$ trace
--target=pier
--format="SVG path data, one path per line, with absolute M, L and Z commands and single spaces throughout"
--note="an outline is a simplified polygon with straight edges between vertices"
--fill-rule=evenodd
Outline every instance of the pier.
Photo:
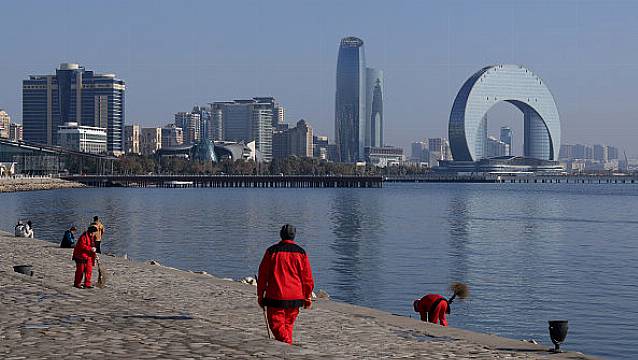
M 302 175 L 181 175 L 73 175 L 60 177 L 63 179 L 95 187 L 148 187 L 181 188 L 189 187 L 204 188 L 379 188 L 383 186 L 383 176 L 340 176 L 332 175 L 324 176 Z
M 411 183 L 508 183 L 527 184 L 532 183 L 555 184 L 638 184 L 638 175 L 543 175 L 529 174 L 515 175 L 509 174 L 505 175 L 491 174 L 470 174 L 466 175 L 450 174 L 438 174 L 435 173 L 431 174 L 404 176 L 392 176 L 384 177 L 384 182 Z

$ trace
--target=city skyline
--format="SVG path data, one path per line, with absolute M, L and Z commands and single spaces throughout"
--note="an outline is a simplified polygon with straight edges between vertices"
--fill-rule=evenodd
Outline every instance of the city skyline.
M 131 4 L 117 1 L 107 4 L 89 4 L 70 12 L 80 14 L 123 15 L 115 29 L 80 15 L 80 26 L 49 27 L 51 19 L 68 14 L 68 8 L 39 3 L 42 12 L 32 14 L 30 1 L 5 7 L 7 26 L 15 29 L 26 15 L 34 19 L 32 28 L 5 40 L 6 47 L 0 65 L 0 108 L 4 108 L 16 123 L 22 121 L 20 84 L 28 74 L 48 73 L 61 62 L 75 62 L 99 72 L 114 73 L 127 82 L 126 124 L 159 125 L 170 122 L 175 113 L 219 99 L 250 98 L 254 96 L 275 96 L 285 105 L 290 123 L 302 118 L 312 123 L 316 133 L 334 137 L 334 76 L 339 39 L 351 35 L 362 38 L 367 44 L 367 61 L 384 71 L 386 95 L 384 101 L 385 143 L 408 148 L 410 143 L 427 136 L 445 136 L 448 116 L 455 93 L 465 79 L 477 68 L 496 63 L 521 64 L 542 75 L 555 96 L 563 125 L 561 142 L 614 144 L 632 156 L 638 155 L 633 139 L 638 131 L 628 91 L 637 80 L 634 62 L 638 49 L 627 37 L 634 25 L 630 15 L 638 6 L 627 2 L 604 4 L 573 2 L 512 3 L 500 1 L 488 1 L 479 5 L 463 1 L 451 3 L 433 2 L 392 6 L 386 3 L 365 7 L 356 2 L 343 4 L 282 2 L 267 5 L 256 2 L 239 2 L 215 7 L 232 14 L 213 23 L 204 16 L 213 6 L 204 2 L 191 2 L 182 8 L 173 4 L 161 4 L 149 10 L 147 2 Z M 490 135 L 497 134 L 501 126 L 511 126 L 515 135 L 513 149 L 521 149 L 522 117 L 513 107 L 506 104 L 490 111 Z M 247 23 L 255 19 L 254 26 L 233 25 L 233 12 L 249 9 Z M 42 35 L 61 38 L 74 37 L 77 42 L 54 46 Z M 241 44 L 264 35 L 275 40 L 246 47 Z M 361 12 L 360 20 L 351 18 L 348 14 L 355 9 Z M 260 20 L 260 14 L 269 19 L 276 15 L 281 22 Z M 170 27 L 163 26 L 170 20 L 178 24 Z M 178 26 L 187 19 L 191 27 Z M 208 37 L 209 45 L 201 46 Z

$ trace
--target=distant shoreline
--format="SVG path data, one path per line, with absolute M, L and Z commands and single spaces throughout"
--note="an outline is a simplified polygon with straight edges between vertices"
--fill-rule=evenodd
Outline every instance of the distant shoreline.
M 76 182 L 50 177 L 17 177 L 15 178 L 0 178 L 0 193 L 21 192 L 59 189 L 78 188 L 83 188 L 87 187 L 86 185 Z

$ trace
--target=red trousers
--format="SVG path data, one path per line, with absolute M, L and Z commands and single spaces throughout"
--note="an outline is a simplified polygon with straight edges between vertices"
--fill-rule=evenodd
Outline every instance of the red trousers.
M 299 313 L 299 308 L 279 308 L 267 307 L 267 315 L 269 326 L 276 340 L 292 344 L 292 339 L 294 323 Z
M 80 286 L 84 276 L 84 283 L 85 287 L 91 286 L 91 281 L 93 268 L 93 264 L 92 260 L 89 260 L 85 262 L 80 262 L 76 261 L 76 267 L 74 284 L 75 288 Z

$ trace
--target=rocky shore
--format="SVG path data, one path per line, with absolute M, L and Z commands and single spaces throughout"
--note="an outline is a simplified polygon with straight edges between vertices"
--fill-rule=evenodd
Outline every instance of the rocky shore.
M 0 178 L 0 193 L 9 192 L 44 190 L 87 187 L 85 185 L 78 183 L 55 178 L 45 177 L 23 177 L 19 178 Z
M 134 262 L 123 258 L 101 256 L 102 264 L 108 276 L 106 289 L 76 289 L 72 287 L 74 267 L 69 249 L 59 249 L 56 244 L 39 240 L 16 238 L 0 231 L 0 358 L 5 359 L 79 359 L 83 358 L 134 359 L 174 358 L 187 359 L 258 358 L 343 359 L 411 358 L 418 359 L 485 359 L 508 358 L 543 359 L 587 359 L 592 358 L 579 353 L 550 354 L 545 346 L 452 328 L 446 328 L 375 310 L 319 298 L 311 310 L 302 311 L 295 326 L 294 345 L 290 346 L 268 339 L 262 313 L 255 300 L 255 286 L 217 278 L 208 274 L 183 271 L 149 263 Z M 32 277 L 15 273 L 13 265 L 32 264 L 34 273 Z

